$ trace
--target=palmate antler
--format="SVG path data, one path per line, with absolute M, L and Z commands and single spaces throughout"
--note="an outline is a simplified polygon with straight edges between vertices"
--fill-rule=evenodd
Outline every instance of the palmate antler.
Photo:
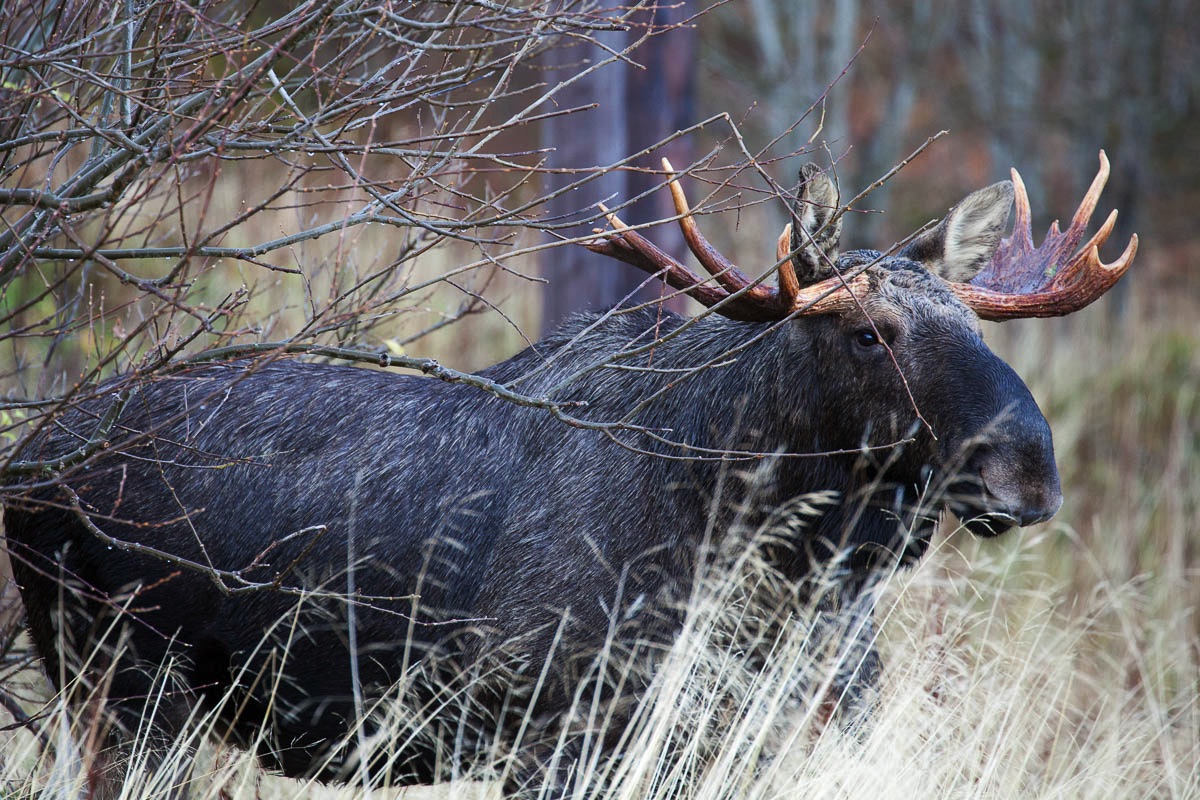
M 1135 233 L 1121 256 L 1109 265 L 1101 261 L 1097 252 L 1112 232 L 1117 216 L 1115 209 L 1083 248 L 1078 248 L 1109 174 L 1108 160 L 1101 150 L 1099 171 L 1065 233 L 1054 222 L 1040 248 L 1033 247 L 1029 199 L 1018 172 L 1011 170 L 1017 204 L 1013 234 L 1001 242 L 988 266 L 968 283 L 949 283 L 954 293 L 983 319 L 996 320 L 1067 315 L 1086 306 L 1108 291 L 1129 268 L 1137 251 L 1138 239 Z M 840 274 L 801 288 L 788 254 L 789 231 L 785 229 L 777 250 L 779 269 L 778 287 L 750 278 L 723 256 L 701 235 L 671 164 L 663 159 L 680 225 L 689 249 L 712 278 L 702 278 L 621 222 L 614 214 L 607 214 L 614 231 L 584 244 L 589 249 L 661 276 L 666 283 L 732 319 L 752 321 L 778 320 L 794 313 L 805 315 L 839 313 L 855 307 L 868 286 L 865 273 L 846 280 Z
M 1011 170 L 1016 210 L 1013 234 L 1001 242 L 987 267 L 968 283 L 950 284 L 956 295 L 982 318 L 997 321 L 1016 318 L 1063 316 L 1085 307 L 1109 290 L 1129 268 L 1137 251 L 1138 237 L 1134 234 L 1120 257 L 1110 264 L 1101 262 L 1098 251 L 1113 231 L 1118 212 L 1114 209 L 1100 228 L 1083 247 L 1079 247 L 1109 174 L 1109 163 L 1102 149 L 1099 154 L 1099 170 L 1066 231 L 1060 233 L 1057 221 L 1053 222 L 1041 246 L 1035 248 L 1032 240 L 1030 203 L 1023 182 L 1015 169 Z

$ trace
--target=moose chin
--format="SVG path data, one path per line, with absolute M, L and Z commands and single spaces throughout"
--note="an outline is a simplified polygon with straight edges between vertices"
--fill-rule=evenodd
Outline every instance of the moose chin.
M 264 763 L 290 776 L 344 777 L 363 707 L 403 680 L 433 710 L 448 692 L 469 697 L 479 739 L 515 743 L 514 718 L 499 706 L 526 686 L 531 707 L 519 720 L 564 718 L 586 670 L 579 667 L 612 637 L 669 642 L 680 628 L 674 604 L 687 595 L 706 548 L 745 523 L 815 492 L 838 500 L 769 551 L 778 579 L 799 587 L 823 564 L 839 564 L 841 605 L 853 608 L 878 569 L 922 556 L 937 514 L 948 509 L 982 537 L 1050 519 L 1063 502 L 1049 426 L 1022 380 L 984 344 L 979 321 L 1069 314 L 1104 294 L 1130 266 L 1137 238 L 1111 266 L 1097 257 L 1114 219 L 1081 243 L 1108 169 L 1102 153 L 1100 173 L 1068 229 L 1032 247 L 1028 201 L 1018 176 L 974 192 L 896 253 L 840 249 L 841 211 L 835 185 L 813 164 L 802 169 L 791 224 L 776 244 L 775 284 L 744 274 L 704 241 L 670 165 L 666 164 L 684 238 L 709 277 L 697 275 L 615 218 L 587 247 L 653 274 L 710 309 L 694 319 L 653 307 L 580 316 L 480 377 L 547 403 L 528 408 L 460 383 L 275 357 L 196 366 L 122 384 L 130 389 L 106 449 L 19 497 L 6 508 L 7 543 L 36 645 L 54 682 L 82 668 L 104 692 L 110 744 L 117 748 L 149 717 L 167 740 L 196 705 L 221 705 L 219 735 L 254 748 Z M 79 448 L 112 406 L 102 387 L 28 446 L 22 457 L 48 461 Z M 392 784 L 436 782 L 446 739 L 412 736 L 389 761 Z M 771 462 L 747 506 L 713 502 L 730 467 L 743 462 Z M 543 780 L 547 752 L 527 736 L 511 790 Z M 155 667 L 172 661 L 172 691 L 155 691 Z M 116 629 L 121 645 L 94 656 L 103 632 Z M 97 778 L 100 797 L 120 784 L 116 769 Z M 460 722 L 456 712 L 427 712 L 448 731 Z M 860 670 L 845 681 L 869 681 L 871 670 Z M 1003 240 L 1016 198 L 1014 234 Z

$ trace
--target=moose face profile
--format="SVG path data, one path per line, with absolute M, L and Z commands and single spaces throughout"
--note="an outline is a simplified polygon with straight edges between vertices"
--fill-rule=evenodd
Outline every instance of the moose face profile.
M 1079 247 L 1108 170 L 1102 153 L 1100 173 L 1068 229 L 1032 248 L 1028 202 L 1018 177 L 975 192 L 895 254 L 839 249 L 840 219 L 835 187 L 816 167 L 803 169 L 791 227 L 778 242 L 778 285 L 745 276 L 703 240 L 674 175 L 670 183 L 686 240 L 711 279 L 702 279 L 610 215 L 613 228 L 587 247 L 655 274 L 716 312 L 689 319 L 653 307 L 576 317 L 543 341 L 479 375 L 554 404 L 567 423 L 468 386 L 407 375 L 270 358 L 190 367 L 130 386 L 108 449 L 23 494 L 5 510 L 7 542 L 34 639 L 56 683 L 86 663 L 103 689 L 115 743 L 145 722 L 153 699 L 157 734 L 170 738 L 196 705 L 220 707 L 220 735 L 255 749 L 265 763 L 291 776 L 344 777 L 355 761 L 353 731 L 373 701 L 401 682 L 430 725 L 397 745 L 388 763 L 392 784 L 435 782 L 460 716 L 443 698 L 466 697 L 478 739 L 515 745 L 522 720 L 564 718 L 590 660 L 607 642 L 668 641 L 679 631 L 678 610 L 711 541 L 814 492 L 837 500 L 771 548 L 772 569 L 796 587 L 824 563 L 838 565 L 842 606 L 852 607 L 881 564 L 920 558 L 943 508 L 980 536 L 1050 519 L 1062 501 L 1048 424 L 1021 379 L 983 343 L 978 320 L 1057 315 L 1077 310 L 1107 291 L 1133 261 L 1136 238 L 1112 266 L 1096 256 L 1114 220 Z M 22 456 L 47 461 L 78 448 L 111 406 L 104 389 L 57 420 Z M 513 789 L 535 779 L 547 765 L 543 745 L 526 735 Z M 769 463 L 737 498 L 726 487 L 729 465 Z M 867 681 L 876 667 L 868 636 L 858 670 L 846 681 Z M 171 662 L 171 692 L 155 691 L 156 668 Z M 115 630 L 120 641 L 91 658 L 104 633 Z M 1015 195 L 1016 232 L 1001 242 Z M 101 793 L 119 782 L 119 765 L 102 778 Z M 528 708 L 514 715 L 512 697 L 523 697 Z M 632 681 L 615 694 L 637 695 Z

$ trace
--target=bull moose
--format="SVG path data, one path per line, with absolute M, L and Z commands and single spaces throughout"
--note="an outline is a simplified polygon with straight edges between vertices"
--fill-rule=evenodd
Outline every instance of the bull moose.
M 1032 247 L 1028 199 L 1018 177 L 974 192 L 894 254 L 862 249 L 839 253 L 841 219 L 835 185 L 813 164 L 802 169 L 791 224 L 777 244 L 777 286 L 743 274 L 703 239 L 674 172 L 669 182 L 687 244 L 711 277 L 701 278 L 610 215 L 611 227 L 586 246 L 649 272 L 712 310 L 690 319 L 653 307 L 577 316 L 549 337 L 479 374 L 484 379 L 551 403 L 568 423 L 463 384 L 368 369 L 271 358 L 199 365 L 136 383 L 103 449 L 13 500 L 6 509 L 7 544 L 36 645 L 59 686 L 79 669 L 104 689 L 112 743 L 120 743 L 155 711 L 153 734 L 172 738 L 192 708 L 220 706 L 219 734 L 256 750 L 263 763 L 288 775 L 338 779 L 356 762 L 353 736 L 376 699 L 401 682 L 430 725 L 391 749 L 387 764 L 393 785 L 437 781 L 448 739 L 438 737 L 468 714 L 481 741 L 506 741 L 514 719 L 556 720 L 564 715 L 589 660 L 610 639 L 670 640 L 706 541 L 807 493 L 824 492 L 839 500 L 771 550 L 772 568 L 797 586 L 820 564 L 835 563 L 849 605 L 883 563 L 909 562 L 925 553 L 939 512 L 948 508 L 974 534 L 987 536 L 1052 518 L 1062 501 L 1049 426 L 1022 380 L 984 344 L 978 320 L 1064 315 L 1099 298 L 1129 268 L 1137 237 L 1112 265 L 1098 259 L 1116 214 L 1080 246 L 1109 168 L 1102 152 L 1100 171 L 1068 229 Z M 108 407 L 102 390 L 27 446 L 21 457 L 51 462 L 88 440 Z M 713 502 L 724 469 L 751 456 L 772 465 L 756 472 L 752 503 Z M 545 753 L 530 743 L 513 789 L 545 769 Z M 234 591 L 215 578 L 230 573 L 257 581 L 255 591 Z M 96 788 L 102 795 L 120 784 L 116 767 Z M 523 686 L 530 710 L 505 712 Z M 854 680 L 868 680 L 874 653 L 867 651 Z M 447 694 L 467 698 L 468 711 L 448 711 Z M 1002 241 L 1015 197 L 1015 233 Z

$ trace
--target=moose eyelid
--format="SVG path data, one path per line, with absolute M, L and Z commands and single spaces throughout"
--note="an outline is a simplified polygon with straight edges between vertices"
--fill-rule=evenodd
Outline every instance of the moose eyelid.
M 865 348 L 874 347 L 882 344 L 883 337 L 873 329 L 867 328 L 861 328 L 854 332 L 853 337 L 856 343 L 860 346 Z

